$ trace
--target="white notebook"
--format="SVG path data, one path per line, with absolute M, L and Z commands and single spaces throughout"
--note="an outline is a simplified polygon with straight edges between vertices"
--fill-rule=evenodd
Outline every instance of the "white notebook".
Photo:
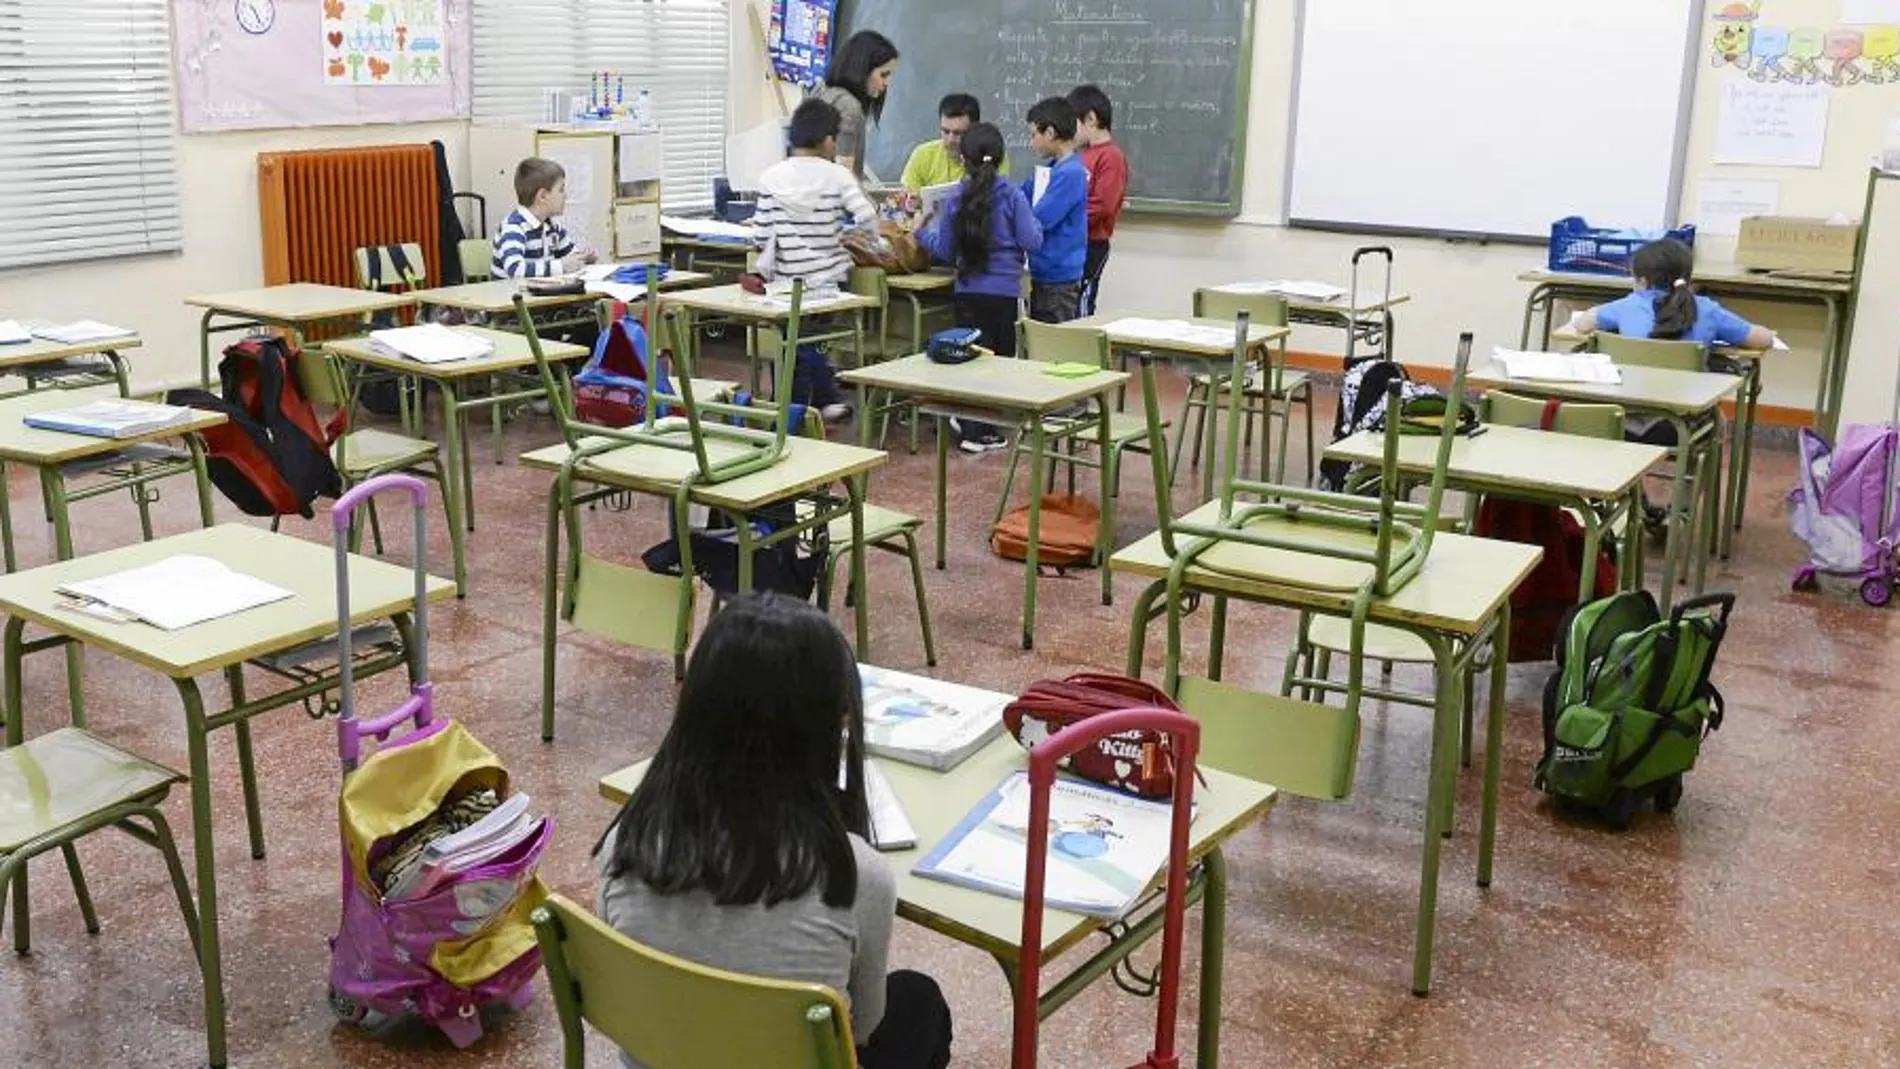
M 370 337 L 373 345 L 385 351 L 425 364 L 446 363 L 477 358 L 492 353 L 494 349 L 492 342 L 478 336 L 457 331 L 438 323 L 372 331 Z
M 28 427 L 113 439 L 135 437 L 189 422 L 196 415 L 192 408 L 127 399 L 101 399 L 71 408 L 33 413 L 21 417 Z
M 1527 352 L 1496 348 L 1492 354 L 1509 379 L 1609 385 L 1622 383 L 1621 372 L 1605 353 L 1567 353 Z
M 871 845 L 881 851 L 895 851 L 909 849 L 916 845 L 917 837 L 909 818 L 900 801 L 875 763 L 867 761 L 864 766 L 865 787 L 871 826 Z
M 1227 348 L 1233 345 L 1236 333 L 1232 326 L 1212 326 L 1176 319 L 1152 319 L 1131 317 L 1117 320 L 1104 326 L 1103 330 L 1112 335 L 1160 345 L 1175 344 L 1188 345 L 1197 348 Z M 1259 336 L 1254 328 L 1249 328 L 1249 339 Z
M 141 621 L 170 632 L 292 597 L 292 591 L 235 571 L 216 559 L 193 555 L 178 555 L 141 567 L 60 586 L 56 591 L 72 600 L 80 610 L 132 621 Z
M 84 344 L 99 341 L 126 339 L 134 336 L 134 332 L 126 328 L 89 320 L 82 320 L 71 323 L 37 326 L 32 329 L 32 335 L 62 344 Z

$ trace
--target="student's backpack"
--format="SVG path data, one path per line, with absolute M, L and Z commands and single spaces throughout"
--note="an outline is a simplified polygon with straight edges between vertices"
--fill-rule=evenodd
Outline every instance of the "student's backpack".
M 1799 483 L 1787 498 L 1793 530 L 1809 546 L 1809 558 L 1792 577 L 1794 590 L 1814 589 L 1821 574 L 1843 577 L 1859 583 L 1861 596 L 1869 605 L 1885 605 L 1891 598 L 1900 560 L 1895 547 L 1900 546 L 1900 481 L 1896 480 L 1896 457 L 1900 452 L 1900 429 L 1890 424 L 1858 424 L 1845 427 L 1835 448 L 1806 428 L 1799 433 Z
M 279 336 L 249 338 L 226 349 L 219 367 L 222 396 L 195 389 L 171 390 L 167 402 L 224 414 L 228 422 L 201 432 L 207 450 L 207 471 L 213 483 L 247 515 L 313 517 L 312 502 L 319 496 L 335 498 L 342 492 L 342 479 L 327 450 L 347 424 L 347 413 L 339 412 L 328 425 L 322 425 L 298 385 L 296 370 L 301 354 Z
M 648 334 L 632 316 L 622 316 L 597 338 L 592 357 L 572 381 L 576 414 L 581 421 L 607 427 L 625 427 L 644 420 L 647 408 Z M 663 358 L 657 373 L 657 384 L 662 391 L 670 391 Z
M 1639 801 L 1652 797 L 1659 812 L 1672 812 L 1682 796 L 1682 777 L 1695 763 L 1703 738 L 1723 722 L 1723 700 L 1709 679 L 1735 601 L 1732 594 L 1709 594 L 1679 603 L 1666 620 L 1647 590 L 1620 593 L 1580 607 L 1567 622 L 1556 655 L 1559 668 L 1546 685 L 1543 703 L 1545 749 L 1534 783 L 1565 805 L 1595 811 L 1614 828 L 1628 828 Z
M 821 525 L 753 552 L 753 590 L 776 592 L 808 601 L 812 598 L 820 576 L 829 559 L 830 545 L 827 525 Z M 690 529 L 694 573 L 722 597 L 737 597 L 739 554 L 736 529 L 730 516 L 714 509 L 705 527 Z M 797 502 L 788 500 L 751 514 L 754 534 L 760 539 L 795 523 L 798 515 Z M 670 538 L 644 551 L 641 562 L 653 573 L 681 576 L 682 566 L 677 540 Z
M 1042 497 L 1037 544 L 1039 565 L 1062 570 L 1073 567 L 1087 567 L 1093 563 L 1101 516 L 1098 507 L 1088 499 L 1073 495 L 1049 494 Z M 991 546 L 994 553 L 1006 560 L 1025 561 L 1029 542 L 1027 505 L 1007 512 L 992 528 Z
M 1401 384 L 1401 404 L 1423 397 L 1434 396 L 1437 392 L 1412 380 L 1403 365 L 1392 360 L 1374 357 L 1360 360 L 1348 366 L 1343 379 L 1332 439 L 1335 443 L 1361 431 L 1380 429 L 1383 425 L 1389 383 L 1396 381 Z M 1346 461 L 1328 459 L 1320 463 L 1320 486 L 1337 492 L 1344 489 L 1353 466 Z

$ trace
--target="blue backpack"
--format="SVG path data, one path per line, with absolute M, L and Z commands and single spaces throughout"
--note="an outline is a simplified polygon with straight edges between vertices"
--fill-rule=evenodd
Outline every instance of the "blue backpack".
M 622 316 L 599 336 L 592 357 L 573 380 L 576 415 L 581 421 L 607 427 L 626 427 L 645 419 L 647 407 L 649 346 L 646 331 L 632 316 Z M 660 391 L 671 393 L 671 387 L 663 363 L 655 369 L 655 384 Z

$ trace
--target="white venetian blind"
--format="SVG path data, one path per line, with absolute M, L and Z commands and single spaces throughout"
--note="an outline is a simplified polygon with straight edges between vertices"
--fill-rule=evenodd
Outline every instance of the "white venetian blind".
M 642 86 L 649 90 L 666 149 L 661 201 L 666 212 L 680 212 L 711 208 L 713 178 L 723 170 L 728 88 L 729 17 L 727 0 L 473 0 L 473 116 L 479 121 L 541 122 L 544 118 L 544 88 L 564 88 L 586 94 L 591 73 L 607 71 L 623 76 L 629 98 Z
M 183 245 L 174 144 L 167 0 L 0 0 L 0 269 L 75 260 L 177 250 Z

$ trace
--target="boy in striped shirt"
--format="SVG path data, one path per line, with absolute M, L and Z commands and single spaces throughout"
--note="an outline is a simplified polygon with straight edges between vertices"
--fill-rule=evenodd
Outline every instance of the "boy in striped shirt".
M 842 242 L 847 214 L 857 226 L 870 229 L 875 225 L 875 210 L 850 171 L 834 162 L 840 119 L 837 109 L 821 100 L 809 98 L 796 109 L 790 123 L 791 156 L 761 172 L 758 207 L 754 219 L 761 243 L 757 269 L 767 280 L 803 279 L 807 289 L 845 283 L 854 263 Z M 851 414 L 827 357 L 815 346 L 800 346 L 794 373 L 793 401 L 818 407 L 826 420 L 840 420 Z
M 566 209 L 565 171 L 559 164 L 537 156 L 521 160 L 513 179 L 519 205 L 506 217 L 492 242 L 491 273 L 495 278 L 533 278 L 569 274 L 598 259 L 593 250 L 578 250 L 564 226 L 557 219 Z

